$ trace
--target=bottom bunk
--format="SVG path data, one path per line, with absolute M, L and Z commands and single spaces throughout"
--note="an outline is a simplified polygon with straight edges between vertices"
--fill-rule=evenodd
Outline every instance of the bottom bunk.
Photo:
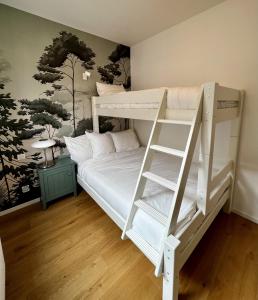
M 145 151 L 145 148 L 140 148 L 132 151 L 108 154 L 98 159 L 90 159 L 78 165 L 78 182 L 93 198 L 116 223 L 123 231 L 126 219 L 129 213 L 133 194 Z M 197 210 L 197 180 L 198 166 L 196 163 L 192 163 L 178 219 L 175 237 L 186 239 L 185 234 L 190 227 L 192 233 L 192 223 L 197 224 L 202 222 L 204 217 L 201 212 Z M 132 230 L 146 241 L 155 250 L 159 252 L 164 242 L 164 233 L 165 227 L 158 221 L 154 219 L 143 211 L 138 209 L 133 222 Z M 173 197 L 173 191 L 164 188 L 157 184 L 147 182 L 146 188 L 144 194 L 144 201 L 161 213 L 166 219 Z M 157 154 L 153 161 L 151 170 L 163 177 L 172 178 L 175 182 L 177 179 L 178 169 L 180 166 L 180 161 L 175 158 L 171 158 L 164 154 Z M 211 207 L 215 206 L 218 201 L 218 197 L 211 197 L 210 204 Z M 229 183 L 225 182 L 223 191 L 227 189 Z M 155 264 L 153 257 L 147 257 Z M 216 188 L 218 189 L 224 184 L 222 183 Z M 188 232 L 188 240 L 190 238 Z

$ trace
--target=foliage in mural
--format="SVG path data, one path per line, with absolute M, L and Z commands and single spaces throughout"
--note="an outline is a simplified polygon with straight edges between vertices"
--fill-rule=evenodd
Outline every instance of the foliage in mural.
M 76 84 L 75 67 L 79 64 L 86 70 L 92 70 L 95 63 L 94 60 L 95 54 L 91 48 L 87 46 L 85 42 L 81 40 L 74 34 L 63 31 L 59 33 L 58 37 L 54 38 L 52 44 L 46 46 L 44 52 L 39 60 L 37 68 L 39 72 L 32 77 L 43 84 L 52 84 L 52 90 L 46 90 L 45 94 L 50 97 L 56 91 L 66 90 L 71 96 L 73 105 L 72 113 L 72 117 L 74 132 L 76 129 L 75 102 L 75 95 L 81 91 L 76 90 L 75 82 Z M 67 86 L 63 80 L 65 78 L 69 79 L 71 85 Z
M 78 122 L 77 127 L 75 131 L 75 136 L 79 136 L 85 134 L 85 131 L 92 131 L 93 129 L 93 122 L 92 118 L 85 119 L 85 118 Z M 114 126 L 112 123 L 113 117 L 108 117 L 100 116 L 99 119 L 99 131 L 100 133 L 104 133 L 108 131 L 112 131 L 114 127 Z
M 75 131 L 75 136 L 79 136 L 85 134 L 86 129 L 88 131 L 92 131 L 93 129 L 93 123 L 92 118 L 83 118 L 82 120 L 78 121 L 77 127 Z
M 23 146 L 23 140 L 32 138 L 34 136 L 42 133 L 42 129 L 34 129 L 32 123 L 27 119 L 16 119 L 12 118 L 12 112 L 17 109 L 17 105 L 9 93 L 4 91 L 8 78 L 1 75 L 10 65 L 2 59 L 0 59 L 0 88 L 2 91 L 0 94 L 0 161 L 1 170 L 0 168 L 0 208 L 5 209 L 21 203 L 25 201 L 25 194 L 29 192 L 31 199 L 35 198 L 39 193 L 39 188 L 35 179 L 35 173 L 32 171 L 36 168 L 36 163 L 40 158 L 39 152 L 27 156 L 27 161 L 25 162 L 18 160 L 18 155 L 24 154 L 28 151 Z M 26 202 L 28 199 L 27 194 L 26 196 Z
M 42 132 L 46 133 L 48 139 L 54 139 L 56 143 L 55 147 L 64 148 L 65 144 L 55 137 L 56 130 L 60 129 L 62 126 L 62 121 L 66 121 L 70 120 L 71 114 L 66 111 L 61 104 L 53 102 L 48 99 L 39 98 L 41 99 L 36 99 L 31 101 L 24 99 L 20 100 L 21 105 L 20 110 L 18 113 L 20 115 L 25 115 L 29 116 L 30 120 L 34 125 L 42 127 Z
M 19 43 L 13 48 L 13 52 L 8 52 L 9 38 L 10 34 L 5 36 L 5 42 L 1 44 L 11 64 L 14 55 L 14 63 L 9 74 L 14 74 L 15 82 L 8 84 L 10 80 L 7 75 L 10 70 L 10 64 L 2 58 L 2 53 L 0 49 L 0 211 L 39 197 L 40 191 L 36 168 L 38 163 L 42 160 L 41 154 L 31 149 L 31 144 L 35 139 L 44 138 L 55 139 L 56 145 L 52 150 L 53 155 L 59 155 L 59 149 L 66 146 L 63 142 L 63 136 L 71 135 L 76 136 L 84 134 L 86 130 L 91 131 L 93 127 L 90 102 L 92 96 L 96 95 L 95 79 L 108 83 L 123 84 L 126 88 L 130 88 L 130 74 L 129 65 L 130 49 L 122 45 L 116 45 L 109 41 L 100 39 L 96 44 L 103 48 L 103 52 L 98 50 L 98 61 L 104 61 L 103 66 L 96 67 L 96 56 L 95 51 L 87 42 L 95 37 L 81 32 L 79 37 L 75 34 L 75 30 L 61 32 L 53 30 L 57 34 L 51 37 L 47 31 L 44 35 L 30 37 L 35 48 L 30 52 L 28 44 Z M 122 124 L 109 117 L 99 117 L 100 132 L 106 132 Z M 90 81 L 82 81 L 82 73 L 87 70 L 92 72 Z M 13 31 L 19 31 L 22 36 L 24 32 L 23 23 L 20 31 L 19 24 L 11 26 Z M 8 27 L 8 20 L 0 20 L 0 31 Z M 32 55 L 32 59 L 26 61 L 26 66 L 21 59 L 22 55 Z M 109 54 L 110 45 L 114 45 L 113 51 Z M 26 31 L 26 37 L 34 33 Z M 31 88 L 27 97 L 26 90 Z M 17 66 L 17 56 L 20 60 Z M 21 77 L 21 70 L 25 75 Z M 10 12 L 13 8 L 7 8 Z M 42 48 L 42 42 L 46 41 Z M 51 22 L 45 20 L 40 22 Z M 52 23 L 54 29 L 56 24 Z M 36 67 L 36 71 L 31 71 Z
M 130 48 L 126 46 L 119 44 L 115 49 L 110 55 L 107 59 L 111 62 L 102 67 L 98 67 L 98 72 L 99 72 L 101 76 L 101 80 L 109 84 L 123 84 L 126 89 L 129 89 L 131 86 L 131 80 L 130 75 L 129 64 L 128 62 L 130 58 Z

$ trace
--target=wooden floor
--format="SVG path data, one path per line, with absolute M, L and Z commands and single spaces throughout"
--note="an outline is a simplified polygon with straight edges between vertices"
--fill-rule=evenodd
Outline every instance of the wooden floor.
M 121 233 L 119 229 L 84 192 L 75 198 L 71 197 L 55 203 L 49 207 L 47 211 L 42 211 L 38 205 L 25 209 L 17 214 L 2 217 L 0 221 L 0 235 L 2 239 L 7 271 L 7 299 L 95 299 L 161 299 L 161 291 L 162 279 L 153 277 L 154 267 L 129 240 L 125 241 L 120 240 Z M 180 276 L 180 299 L 216 299 L 235 300 L 239 299 L 258 300 L 258 226 L 236 215 L 226 215 L 221 213 L 217 218 L 182 270 Z

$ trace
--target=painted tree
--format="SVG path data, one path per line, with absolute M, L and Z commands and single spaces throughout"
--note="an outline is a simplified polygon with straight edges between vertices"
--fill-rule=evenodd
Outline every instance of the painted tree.
M 42 130 L 46 132 L 49 139 L 54 139 L 56 142 L 55 148 L 60 147 L 60 148 L 65 147 L 65 144 L 60 141 L 59 139 L 55 138 L 55 132 L 62 127 L 62 121 L 66 121 L 70 120 L 71 114 L 66 111 L 61 104 L 59 104 L 47 99 L 39 98 L 41 99 L 36 99 L 31 101 L 24 99 L 20 100 L 21 105 L 20 110 L 18 113 L 20 115 L 25 115 L 29 116 L 30 120 L 34 125 L 42 127 Z
M 39 153 L 27 156 L 27 160 L 23 162 L 18 161 L 18 155 L 23 154 L 27 152 L 23 145 L 23 139 L 32 138 L 33 136 L 42 132 L 42 129 L 34 129 L 31 123 L 26 119 L 12 119 L 12 112 L 17 109 L 17 106 L 14 99 L 12 99 L 10 93 L 0 92 L 0 165 L 1 167 L 0 174 L 1 206 L 7 208 L 13 206 L 17 202 L 16 193 L 16 187 L 18 186 L 21 179 L 26 178 L 29 180 L 33 170 L 36 166 L 35 161 L 40 159 Z M 1 76 L 1 73 L 6 69 L 2 60 L 0 60 L 0 89 L 4 90 L 6 81 L 8 81 L 6 77 Z
M 40 58 L 37 67 L 39 72 L 32 77 L 43 84 L 51 84 L 53 88 L 45 92 L 47 96 L 51 96 L 56 91 L 66 90 L 71 95 L 73 107 L 72 109 L 73 117 L 73 127 L 75 132 L 76 127 L 75 104 L 75 99 L 77 91 L 75 86 L 76 80 L 76 68 L 79 63 L 84 70 L 92 70 L 95 63 L 94 60 L 95 54 L 91 48 L 87 46 L 85 42 L 81 40 L 74 34 L 63 31 L 59 33 L 58 37 L 54 38 L 52 44 L 46 47 L 45 48 L 44 52 Z M 66 79 L 70 80 L 70 86 L 66 86 L 63 79 Z
M 74 134 L 75 136 L 79 136 L 85 134 L 85 131 L 92 131 L 93 129 L 93 125 L 92 118 L 84 118 L 79 121 L 78 122 L 77 127 Z
M 85 131 L 92 131 L 93 129 L 93 123 L 92 118 L 88 118 L 86 119 L 84 118 L 78 122 L 77 127 L 75 131 L 75 136 L 79 136 L 85 134 Z M 104 133 L 108 131 L 112 131 L 114 127 L 114 126 L 112 123 L 112 121 L 113 117 L 111 117 L 99 116 L 99 131 L 100 133 Z
M 119 44 L 107 59 L 111 62 L 102 67 L 98 67 L 98 72 L 100 73 L 102 81 L 111 84 L 123 84 L 125 88 L 130 88 L 131 84 L 130 73 L 129 67 L 130 67 L 129 61 L 130 57 L 130 48 L 126 46 Z
M 99 116 L 99 131 L 100 133 L 104 133 L 108 131 L 112 131 L 114 127 L 113 123 L 112 125 L 112 120 L 114 119 L 113 117 Z

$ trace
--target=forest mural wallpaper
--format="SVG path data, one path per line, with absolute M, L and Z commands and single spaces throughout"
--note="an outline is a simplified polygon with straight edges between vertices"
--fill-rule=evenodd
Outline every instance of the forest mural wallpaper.
M 64 147 L 63 136 L 76 136 L 84 134 L 85 130 L 92 130 L 91 105 L 91 97 L 96 94 L 96 81 L 112 84 L 123 84 L 126 89 L 130 89 L 130 48 L 84 32 L 17 10 L 4 5 L 0 4 L 0 161 L 0 211 L 7 209 L 39 197 L 40 191 L 36 165 L 42 159 L 41 154 L 31 147 L 32 142 L 41 138 L 53 138 L 57 142 L 52 151 L 56 158 Z M 100 119 L 100 131 L 112 130 L 114 126 L 121 126 L 121 120 L 112 120 L 106 116 Z M 82 74 L 86 71 L 90 72 L 89 80 L 83 80 Z

